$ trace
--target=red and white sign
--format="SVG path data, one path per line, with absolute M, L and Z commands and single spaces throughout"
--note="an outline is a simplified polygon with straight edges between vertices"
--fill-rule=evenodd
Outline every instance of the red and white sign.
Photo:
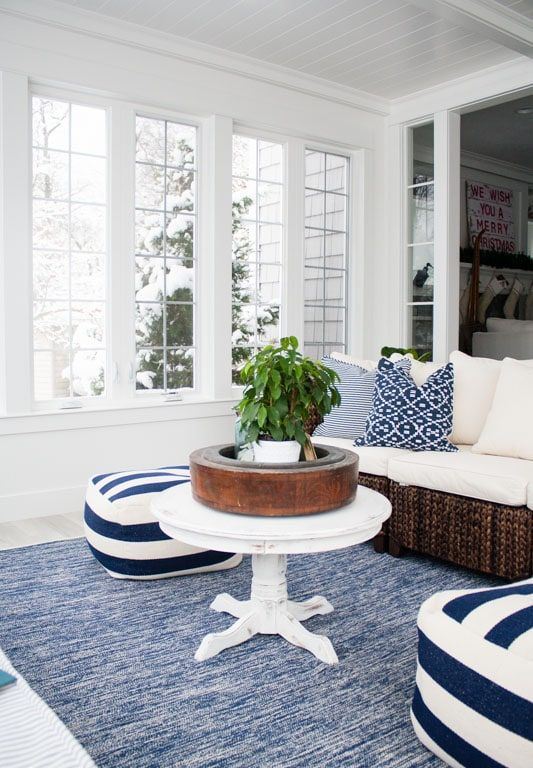
M 503 251 L 513 253 L 517 250 L 513 216 L 513 190 L 494 186 L 474 181 L 466 181 L 466 198 L 469 244 L 473 247 L 475 237 L 483 228 L 487 231 L 482 235 L 481 248 L 487 250 Z

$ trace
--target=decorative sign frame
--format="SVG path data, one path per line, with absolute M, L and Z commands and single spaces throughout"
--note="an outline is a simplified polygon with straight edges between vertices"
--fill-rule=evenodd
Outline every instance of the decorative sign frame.
M 507 188 L 495 186 L 480 182 L 466 180 L 466 202 L 469 245 L 473 247 L 475 238 L 482 229 L 486 229 L 481 240 L 481 249 L 490 250 L 517 253 L 517 243 L 513 213 L 513 191 Z

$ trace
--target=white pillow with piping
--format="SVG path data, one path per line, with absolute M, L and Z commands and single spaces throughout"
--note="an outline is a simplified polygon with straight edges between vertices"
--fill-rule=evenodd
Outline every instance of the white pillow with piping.
M 449 360 L 454 364 L 454 390 L 453 423 L 452 433 L 449 439 L 452 443 L 472 445 L 478 441 L 491 408 L 494 395 L 503 362 L 486 358 L 471 357 L 459 351 L 455 351 L 450 354 Z
M 471 452 L 533 460 L 533 365 L 532 361 L 520 361 L 509 358 L 504 358 L 492 405 L 479 439 L 473 447 Z

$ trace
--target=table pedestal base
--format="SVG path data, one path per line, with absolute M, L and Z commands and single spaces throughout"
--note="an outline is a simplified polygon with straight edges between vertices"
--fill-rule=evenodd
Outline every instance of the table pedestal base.
M 295 602 L 288 599 L 286 575 L 287 555 L 276 555 L 254 554 L 252 558 L 253 575 L 250 599 L 245 601 L 236 600 L 227 593 L 219 594 L 210 606 L 214 611 L 230 613 L 238 619 L 232 626 L 223 632 L 208 634 L 202 641 L 195 655 L 196 661 L 203 661 L 216 655 L 227 648 L 240 644 L 257 634 L 279 634 L 292 644 L 310 651 L 320 660 L 329 664 L 338 663 L 338 658 L 330 641 L 327 637 L 309 632 L 300 622 L 317 614 L 326 614 L 333 611 L 333 607 L 324 597 L 316 596 L 302 602 Z

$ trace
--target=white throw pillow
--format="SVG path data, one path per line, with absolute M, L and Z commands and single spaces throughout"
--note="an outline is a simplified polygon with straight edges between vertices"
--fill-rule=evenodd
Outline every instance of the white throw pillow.
M 443 367 L 441 364 L 432 362 L 420 362 L 419 360 L 415 360 L 410 354 L 402 355 L 399 353 L 393 353 L 390 357 L 391 362 L 397 362 L 400 360 L 405 358 L 411 360 L 410 376 L 418 387 L 422 386 L 432 374 L 436 372 L 439 368 Z
M 454 364 L 454 390 L 453 427 L 450 441 L 455 444 L 466 444 L 471 445 L 477 442 L 482 431 L 491 408 L 502 365 L 501 361 L 484 358 L 471 357 L 459 351 L 455 351 L 450 354 L 449 360 Z
M 519 361 L 506 357 L 503 362 L 491 409 L 479 439 L 472 449 L 472 453 L 478 453 L 505 456 L 529 460 L 533 460 L 533 366 L 531 361 Z
M 533 320 L 527 320 L 511 319 L 492 317 L 487 319 L 486 324 L 488 332 L 508 332 L 533 331 Z
M 375 370 L 377 367 L 377 361 L 359 359 L 344 353 L 340 352 L 331 352 L 330 357 L 338 361 L 358 366 L 368 371 L 371 370 Z

